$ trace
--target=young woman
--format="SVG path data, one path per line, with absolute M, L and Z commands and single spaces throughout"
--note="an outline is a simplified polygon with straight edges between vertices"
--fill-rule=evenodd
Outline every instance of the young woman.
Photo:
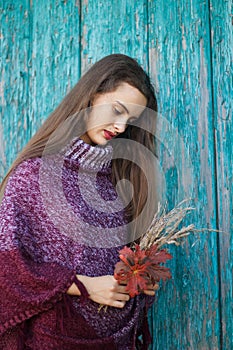
M 119 285 L 114 278 L 114 267 L 119 258 L 118 253 L 122 246 L 138 238 L 143 229 L 149 224 L 156 205 L 153 189 L 147 183 L 153 181 L 154 174 L 149 152 L 154 152 L 154 139 L 155 113 L 157 106 L 153 88 L 147 75 L 134 59 L 124 55 L 114 54 L 104 58 L 92 66 L 32 138 L 18 157 L 1 185 L 0 226 L 1 304 L 0 311 L 0 349 L 66 350 L 111 349 L 128 350 L 147 349 L 150 341 L 147 322 L 147 311 L 158 286 L 148 284 L 148 288 L 135 298 L 130 298 L 125 285 Z M 98 309 L 103 304 L 107 309 Z M 133 185 L 132 191 L 128 181 Z

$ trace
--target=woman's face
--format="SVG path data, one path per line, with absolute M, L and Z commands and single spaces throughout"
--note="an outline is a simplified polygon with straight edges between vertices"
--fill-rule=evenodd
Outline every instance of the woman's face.
M 100 145 L 104 145 L 111 139 L 119 134 L 124 132 L 128 123 L 138 118 L 146 106 L 147 102 L 146 98 L 137 88 L 133 87 L 127 83 L 121 83 L 114 91 L 107 93 L 96 95 L 93 102 L 86 126 L 86 133 L 80 137 L 86 143 L 94 145 L 96 144 Z

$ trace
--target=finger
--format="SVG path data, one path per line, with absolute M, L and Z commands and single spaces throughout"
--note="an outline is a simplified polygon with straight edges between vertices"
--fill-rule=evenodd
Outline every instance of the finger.
M 149 296 L 154 296 L 155 295 L 155 291 L 153 290 L 144 290 L 144 294 L 148 295 Z
M 114 300 L 116 301 L 114 301 L 110 304 L 108 305 L 118 308 L 123 308 L 124 307 L 126 302 L 122 301 Z
M 113 280 L 115 280 L 115 284 L 113 285 L 117 285 L 120 286 L 118 285 L 122 286 L 126 286 L 127 285 L 127 281 L 122 281 L 120 282 L 115 279 Z
M 111 297 L 113 300 L 124 301 L 125 301 L 125 302 L 129 300 L 130 298 L 128 294 L 120 293 L 113 293 Z
M 147 287 L 148 290 L 158 290 L 159 288 L 159 284 L 155 283 L 157 284 L 152 285 L 154 284 L 149 284 Z
M 125 285 L 115 285 L 117 286 L 113 286 L 111 289 L 111 291 L 117 292 L 120 293 L 128 294 L 128 290 L 127 292 L 126 287 Z

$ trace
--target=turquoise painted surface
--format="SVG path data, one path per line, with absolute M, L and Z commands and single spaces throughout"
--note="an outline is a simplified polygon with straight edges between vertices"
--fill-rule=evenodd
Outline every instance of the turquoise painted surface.
M 167 197 L 172 207 L 180 198 L 192 197 L 197 210 L 189 219 L 199 227 L 216 226 L 216 206 L 214 160 L 214 134 L 212 116 L 212 103 L 210 53 L 210 42 L 209 13 L 208 2 L 192 1 L 193 2 L 182 1 L 178 3 L 173 1 L 159 2 L 149 2 L 150 34 L 150 70 L 155 82 L 160 104 L 161 118 L 165 118 L 169 124 L 169 128 L 177 131 L 177 138 L 170 132 L 165 129 L 162 137 L 164 146 L 161 153 L 167 186 Z M 216 234 L 212 233 L 188 238 L 188 242 L 180 249 L 172 249 L 174 258 L 171 264 L 174 279 L 166 285 L 158 295 L 158 301 L 155 305 L 151 315 L 152 319 L 154 342 L 153 349 L 163 348 L 164 344 L 166 349 L 220 349 L 220 321 L 219 306 L 218 255 Z M 168 153 L 174 162 L 166 161 Z
M 233 246 L 233 223 L 232 219 L 233 215 L 233 147 L 232 143 L 233 127 L 233 1 L 210 1 L 211 26 L 212 60 L 213 73 L 212 78 L 213 96 L 214 118 L 215 133 L 216 181 L 218 215 L 219 227 L 228 232 L 219 235 L 219 265 L 220 287 L 220 304 L 222 320 L 222 343 L 223 349 L 233 349 Z
M 1 119 L 0 123 L 1 137 L 1 159 L 0 163 L 1 177 L 5 172 L 10 164 L 22 147 L 22 141 L 28 138 L 28 111 L 29 79 L 28 68 L 30 40 L 29 31 L 29 15 L 28 7 L 26 2 L 16 6 L 13 2 L 4 2 L 1 12 L 1 99 Z
M 108 1 L 82 0 L 60 1 L 6 0 L 0 5 L 1 21 L 0 46 L 1 50 L 1 71 L 0 94 L 1 108 L 0 131 L 0 179 L 4 175 L 15 156 L 43 121 L 92 63 L 109 53 L 120 52 L 134 56 L 152 76 L 158 98 L 160 117 L 156 137 L 160 146 L 161 172 L 164 179 L 163 195 L 171 207 L 184 197 L 191 196 L 197 209 L 188 219 L 200 227 L 210 226 L 226 230 L 228 234 L 209 233 L 189 238 L 182 247 L 172 249 L 173 259 L 170 264 L 173 272 L 173 280 L 162 286 L 157 296 L 157 300 L 149 316 L 153 339 L 152 349 L 181 350 L 191 349 L 195 350 L 216 349 L 228 350 L 233 348 L 233 294 L 232 290 L 233 258 L 232 196 L 233 192 L 232 181 L 233 164 L 232 151 L 232 56 L 233 41 L 232 34 L 232 2 L 214 0 L 172 1 L 132 0 Z
M 113 0 L 97 1 L 91 0 L 82 2 L 82 71 L 86 70 L 90 64 L 96 61 L 102 57 L 111 53 L 122 53 L 127 54 L 137 59 L 142 64 L 145 69 L 148 69 L 148 44 L 147 39 L 148 35 L 147 26 L 147 1 L 143 0 L 136 2 L 132 0 L 128 1 L 122 0 Z
M 0 151 L 2 155 L 0 162 L 0 178 L 1 178 L 18 153 L 52 110 L 56 107 L 63 97 L 79 78 L 81 66 L 80 61 L 80 5 L 70 1 L 61 1 L 57 2 L 44 0 L 36 1 L 14 1 L 4 0 L 1 4 L 1 38 L 0 42 L 1 52 L 1 108 L 0 133 L 2 129 Z

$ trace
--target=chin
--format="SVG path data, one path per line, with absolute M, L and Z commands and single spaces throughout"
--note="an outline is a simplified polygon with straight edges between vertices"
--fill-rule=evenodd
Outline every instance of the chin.
M 92 140 L 93 145 L 99 145 L 103 146 L 107 144 L 109 141 L 105 139 L 101 138 L 97 138 Z
M 106 140 L 104 141 L 96 143 L 101 146 L 102 146 L 106 145 L 109 141 Z

